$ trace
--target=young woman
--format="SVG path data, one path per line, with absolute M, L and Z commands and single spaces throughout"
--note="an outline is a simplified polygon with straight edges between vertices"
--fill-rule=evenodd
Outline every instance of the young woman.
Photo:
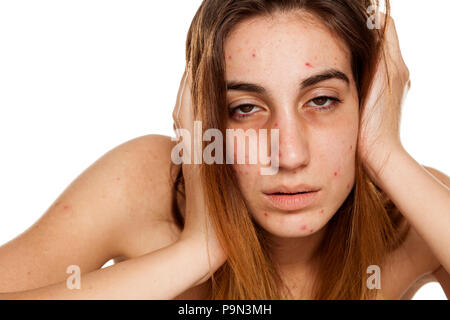
M 0 298 L 7 299 L 391 299 L 410 298 L 420 285 L 433 279 L 438 280 L 449 297 L 450 243 L 450 178 L 436 170 L 421 166 L 403 149 L 399 134 L 401 105 L 409 86 L 409 72 L 402 59 L 393 22 L 389 15 L 382 16 L 380 27 L 370 14 L 370 0 L 231 0 L 225 1 L 205 0 L 195 16 L 188 34 L 186 58 L 188 66 L 181 82 L 177 105 L 173 112 L 174 128 L 184 129 L 194 137 L 194 119 L 202 122 L 202 135 L 209 129 L 218 129 L 225 138 L 227 130 L 241 130 L 279 129 L 276 174 L 262 175 L 263 162 L 251 163 L 174 164 L 179 155 L 178 142 L 164 136 L 148 135 L 122 144 L 97 161 L 70 185 L 41 218 L 29 229 L 0 248 Z M 73 264 L 81 269 L 81 289 L 68 289 L 66 269 Z M 193 153 L 183 135 L 182 155 L 188 160 Z M 231 143 L 227 140 L 213 155 L 225 154 Z M 245 160 L 257 151 L 256 145 L 245 147 Z M 116 265 L 101 269 L 102 264 L 115 257 Z

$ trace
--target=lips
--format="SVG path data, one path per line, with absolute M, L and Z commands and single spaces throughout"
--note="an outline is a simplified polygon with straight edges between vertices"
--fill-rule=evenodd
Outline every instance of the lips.
M 300 210 L 307 207 L 313 203 L 317 198 L 319 194 L 320 188 L 308 185 L 302 184 L 303 185 L 291 186 L 278 186 L 268 190 L 264 192 L 264 198 L 271 207 L 275 209 L 286 211 L 293 211 Z
M 300 184 L 302 185 L 292 186 L 287 186 L 283 185 L 274 187 L 266 191 L 264 191 L 264 194 L 269 195 L 277 195 L 275 194 L 282 195 L 291 195 L 310 192 L 318 191 L 320 188 L 304 184 Z
M 269 205 L 274 209 L 285 211 L 295 211 L 303 209 L 315 202 L 319 195 L 321 191 L 312 191 L 310 192 L 299 193 L 293 194 L 275 194 L 277 193 L 269 194 L 264 194 L 264 198 L 268 205 Z

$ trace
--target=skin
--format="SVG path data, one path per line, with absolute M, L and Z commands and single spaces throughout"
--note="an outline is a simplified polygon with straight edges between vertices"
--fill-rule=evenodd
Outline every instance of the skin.
M 243 104 L 255 104 L 253 108 L 234 109 L 228 121 L 228 129 L 263 129 L 280 128 L 280 145 L 279 172 L 274 175 L 259 175 L 261 164 L 234 165 L 243 195 L 253 217 L 269 233 L 276 246 L 272 252 L 284 272 L 295 270 L 300 273 L 309 268 L 312 254 L 324 233 L 324 228 L 350 193 L 355 177 L 355 146 L 357 141 L 359 117 L 357 91 L 352 75 L 348 50 L 342 42 L 335 38 L 316 18 L 300 19 L 293 14 L 270 17 L 260 17 L 245 21 L 238 25 L 227 39 L 225 46 L 226 58 L 226 80 L 257 84 L 265 88 L 266 94 L 234 90 L 228 90 L 228 104 L 231 109 Z M 263 192 L 274 186 L 284 185 L 293 186 L 304 183 L 321 189 L 319 197 L 312 205 L 295 212 L 289 212 L 271 207 L 264 198 Z M 350 80 L 349 84 L 340 79 L 330 79 L 299 91 L 299 84 L 308 77 L 333 67 L 346 74 Z M 343 101 L 330 110 L 320 111 L 319 107 L 333 104 L 332 100 L 317 101 L 312 100 L 321 96 L 336 97 Z
M 168 136 L 148 135 L 124 143 L 105 154 L 73 181 L 39 220 L 16 238 L 0 247 L 0 299 L 55 299 L 63 298 L 106 299 L 113 298 L 148 299 L 174 296 L 174 284 L 181 285 L 194 271 L 195 267 L 202 264 L 195 253 L 202 250 L 194 245 L 176 247 L 181 231 L 173 220 L 172 201 L 177 199 L 183 217 L 189 206 L 179 198 L 173 199 L 173 185 L 169 173 L 171 149 L 176 145 Z M 314 112 L 303 111 L 307 93 L 294 97 L 294 72 L 300 82 L 305 71 L 301 64 L 310 72 L 319 67 L 319 55 L 311 59 L 308 55 L 295 69 L 289 65 L 282 77 L 270 70 L 270 81 L 266 80 L 262 72 L 257 80 L 274 94 L 270 102 L 267 97 L 258 97 L 258 105 L 266 109 L 252 126 L 283 128 L 280 170 L 277 176 L 268 176 L 260 183 L 280 182 L 280 176 L 290 183 L 294 178 L 310 184 L 315 183 L 326 191 L 330 202 L 322 201 L 315 213 L 304 210 L 304 222 L 293 221 L 297 228 L 282 230 L 283 214 L 272 210 L 251 210 L 262 226 L 265 221 L 282 221 L 265 225 L 280 245 L 275 249 L 293 294 L 286 298 L 303 299 L 310 297 L 307 287 L 295 287 L 310 282 L 311 270 L 307 269 L 309 253 L 317 242 L 321 231 L 335 210 L 331 209 L 347 196 L 354 179 L 351 175 L 355 146 L 352 126 L 339 127 L 324 114 L 313 117 Z M 413 223 L 404 245 L 390 255 L 382 267 L 382 287 L 377 298 L 391 299 L 410 298 L 419 287 L 430 281 L 439 281 L 450 298 L 449 276 L 433 252 L 448 252 L 439 248 L 445 241 L 430 239 L 421 227 L 425 224 L 426 230 L 439 235 L 440 227 L 422 219 L 434 214 L 430 219 L 441 225 L 438 208 L 442 208 L 439 190 L 450 187 L 450 179 L 444 174 L 432 168 L 419 166 L 399 154 L 390 161 L 382 181 L 392 199 Z M 67 290 L 65 282 L 68 276 L 65 268 L 76 263 L 83 272 L 83 291 Z M 204 285 L 193 285 L 174 299 L 203 299 Z M 252 168 L 236 166 L 236 170 L 246 170 L 239 176 L 242 184 L 244 177 L 250 186 L 254 186 Z M 257 208 L 257 199 L 252 198 L 262 190 L 250 188 L 244 191 L 247 202 Z M 354 115 L 347 95 L 343 99 L 347 106 L 339 115 L 349 121 Z M 431 191 L 422 197 L 435 196 L 431 201 L 421 201 L 420 194 L 403 186 L 407 185 Z M 255 63 L 264 56 L 261 48 L 250 53 Z M 415 197 L 425 206 L 426 216 L 416 209 Z M 345 53 L 345 48 L 340 48 L 333 57 L 333 66 L 339 67 L 338 52 Z M 103 264 L 113 258 L 117 263 L 112 267 L 100 269 Z M 292 250 L 304 260 L 289 260 Z M 351 143 L 347 155 L 339 142 Z M 317 148 L 321 144 L 327 144 L 335 152 Z M 333 145 L 331 139 L 338 133 L 343 134 Z M 292 142 L 301 147 L 300 152 L 290 148 Z M 315 167 L 318 162 L 323 165 L 323 172 Z M 155 280 L 158 284 L 157 290 L 149 293 L 149 288 L 155 288 Z M 284 83 L 277 84 L 272 77 L 276 77 Z M 297 97 L 299 108 L 294 110 L 294 105 Z M 187 193 L 199 190 L 187 187 Z M 250 77 L 250 68 L 248 72 L 239 76 Z M 231 60 L 239 59 L 230 52 Z M 230 127 L 243 125 L 230 122 Z M 326 161 L 319 156 L 332 156 Z M 300 125 L 296 132 L 293 123 Z M 322 135 L 329 135 L 328 139 L 321 139 Z M 161 292 L 164 286 L 169 292 Z M 273 68 L 269 63 L 264 68 Z M 346 62 L 341 61 L 344 70 Z

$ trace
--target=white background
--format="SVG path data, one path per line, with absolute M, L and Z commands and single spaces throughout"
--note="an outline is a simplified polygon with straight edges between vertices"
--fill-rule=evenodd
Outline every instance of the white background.
M 186 34 L 193 17 L 200 4 L 201 0 L 143 1 L 84 0 L 72 1 L 17 1 L 0 1 L 0 245 L 12 239 L 34 223 L 73 180 L 102 155 L 116 146 L 134 138 L 153 133 L 173 136 L 171 115 L 184 66 Z M 450 103 L 447 97 L 450 49 L 448 45 L 450 1 L 392 0 L 393 13 L 404 58 L 411 72 L 412 86 L 404 107 L 401 128 L 401 137 L 406 150 L 420 163 L 450 174 L 449 129 Z M 416 299 L 446 299 L 438 283 L 425 285 L 416 295 Z

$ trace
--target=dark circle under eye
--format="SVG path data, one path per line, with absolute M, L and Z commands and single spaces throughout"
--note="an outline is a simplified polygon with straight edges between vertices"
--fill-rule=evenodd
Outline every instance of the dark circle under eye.
M 322 105 L 326 104 L 326 103 L 329 99 L 326 97 L 319 97 L 312 100 L 316 105 Z

